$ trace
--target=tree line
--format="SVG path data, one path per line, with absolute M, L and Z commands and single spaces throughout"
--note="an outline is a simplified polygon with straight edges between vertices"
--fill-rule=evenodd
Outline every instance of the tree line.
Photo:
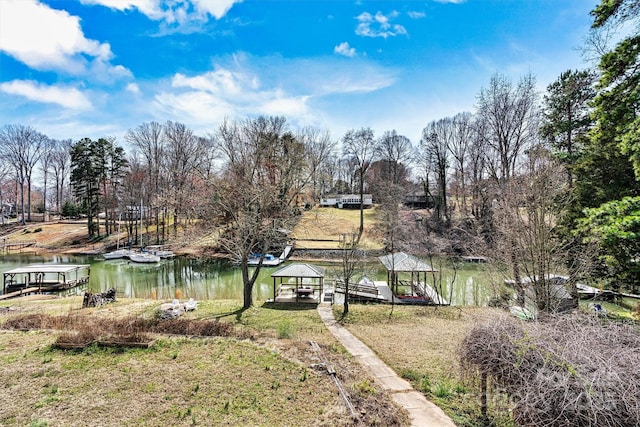
M 13 201 L 23 224 L 31 219 L 34 177 L 40 178 L 45 208 L 59 213 L 74 211 L 87 215 L 89 236 L 101 237 L 100 214 L 104 213 L 102 231 L 111 234 L 122 215 L 145 211 L 147 232 L 154 226 L 157 243 L 197 220 L 214 227 L 219 249 L 243 265 L 243 276 L 249 292 L 257 274 L 250 274 L 245 261 L 251 253 L 265 253 L 284 239 L 301 209 L 329 193 L 359 193 L 371 192 L 380 206 L 382 231 L 388 251 L 414 247 L 435 234 L 450 239 L 443 252 L 486 252 L 505 263 L 524 299 L 523 277 L 545 277 L 557 268 L 568 269 L 572 280 L 594 276 L 615 289 L 636 290 L 640 275 L 637 232 L 639 155 L 638 128 L 638 36 L 636 32 L 602 55 L 598 69 L 565 71 L 540 95 L 533 74 L 514 80 L 497 72 L 478 93 L 475 110 L 431 121 L 423 128 L 420 140 L 415 142 L 391 129 L 377 137 L 371 128 L 353 128 L 336 140 L 327 132 L 313 128 L 291 129 L 285 117 L 259 117 L 224 121 L 212 132 L 199 136 L 185 124 L 170 121 L 144 123 L 126 132 L 125 141 L 132 149 L 129 153 L 112 137 L 74 141 L 51 139 L 29 126 L 11 124 L 0 127 L 0 200 L 4 222 L 8 201 Z M 430 208 L 417 236 L 402 222 L 399 212 L 407 192 L 416 191 Z M 637 1 L 620 1 L 611 9 L 606 2 L 594 11 L 594 31 L 611 23 L 633 19 Z M 552 304 L 550 284 L 543 280 L 535 289 L 534 299 L 543 310 Z M 364 232 L 362 204 L 358 237 Z

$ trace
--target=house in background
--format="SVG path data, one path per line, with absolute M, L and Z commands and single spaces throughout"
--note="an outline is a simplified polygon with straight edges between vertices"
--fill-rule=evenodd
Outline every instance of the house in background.
M 432 196 L 427 196 L 423 188 L 417 188 L 405 194 L 403 204 L 407 207 L 413 209 L 420 209 L 433 208 L 434 204 Z
M 350 208 L 360 208 L 360 194 L 346 194 L 344 195 L 327 195 L 321 198 L 320 202 L 320 206 L 325 207 Z M 363 204 L 364 208 L 369 208 L 373 206 L 373 200 L 371 194 L 363 194 Z

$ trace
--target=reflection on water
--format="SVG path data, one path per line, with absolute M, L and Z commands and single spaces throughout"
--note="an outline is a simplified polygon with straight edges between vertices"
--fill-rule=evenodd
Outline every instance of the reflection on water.
M 241 270 L 224 262 L 213 260 L 208 261 L 181 257 L 162 261 L 156 265 L 138 264 L 125 260 L 117 260 L 103 261 L 100 256 L 81 256 L 61 255 L 41 256 L 24 254 L 0 256 L 0 270 L 4 271 L 17 267 L 35 263 L 87 263 L 91 265 L 91 275 L 88 289 L 95 292 L 102 292 L 114 287 L 121 296 L 141 298 L 173 299 L 178 293 L 181 298 L 194 298 L 200 300 L 227 299 L 243 299 Z M 442 283 L 434 287 L 453 305 L 486 305 L 493 294 L 488 272 L 484 266 L 468 264 L 459 266 L 455 272 L 442 263 L 436 262 L 434 267 L 440 271 L 437 275 L 438 279 L 428 276 L 429 283 Z M 254 300 L 259 301 L 273 298 L 273 281 L 270 275 L 280 267 L 262 268 L 254 288 Z M 364 273 L 372 279 L 386 281 L 387 273 L 380 262 L 371 262 L 364 266 Z M 325 279 L 328 283 L 335 277 L 340 275 L 340 264 L 325 265 Z M 71 292 L 82 293 L 83 290 L 77 289 Z
M 116 260 L 104 261 L 98 256 L 81 256 L 59 255 L 48 256 L 26 255 L 11 255 L 0 257 L 0 269 L 4 271 L 17 267 L 37 263 L 67 263 L 82 264 L 87 263 L 91 265 L 91 274 L 88 289 L 95 292 L 103 292 L 110 288 L 115 288 L 119 294 L 128 297 L 168 299 L 174 298 L 177 293 L 183 298 L 194 298 L 199 300 L 214 299 L 241 299 L 243 294 L 241 274 L 240 270 L 220 261 L 207 261 L 179 257 L 152 265 L 133 263 L 127 260 Z M 254 287 L 254 299 L 263 300 L 273 296 L 273 283 L 270 275 L 275 269 L 265 269 L 261 271 Z

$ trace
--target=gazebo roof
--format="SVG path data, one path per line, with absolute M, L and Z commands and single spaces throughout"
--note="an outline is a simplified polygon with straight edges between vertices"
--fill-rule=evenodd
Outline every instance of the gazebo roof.
M 414 256 L 401 252 L 390 254 L 378 258 L 381 261 L 388 271 L 403 272 L 431 272 L 435 271 L 432 267 Z
M 310 265 L 305 263 L 293 263 L 285 266 L 279 269 L 275 272 L 271 274 L 271 277 L 290 277 L 313 278 L 324 278 L 324 268 Z

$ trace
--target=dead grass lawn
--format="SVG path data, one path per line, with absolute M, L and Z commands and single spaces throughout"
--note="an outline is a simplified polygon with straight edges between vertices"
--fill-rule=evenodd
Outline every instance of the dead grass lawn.
M 479 422 L 480 408 L 478 394 L 474 384 L 466 382 L 461 373 L 457 353 L 462 340 L 477 322 L 498 314 L 498 309 L 467 307 L 432 307 L 398 306 L 394 307 L 394 314 L 390 318 L 391 306 L 351 304 L 349 316 L 342 322 L 350 331 L 377 353 L 379 357 L 399 374 L 412 382 L 415 388 L 422 391 L 428 398 L 440 406 L 461 426 L 472 426 Z M 337 319 L 341 317 L 342 307 L 337 305 L 334 310 Z M 495 424 L 503 425 L 504 419 Z
M 57 350 L 53 345 L 63 330 L 2 331 L 2 326 L 8 319 L 26 315 L 68 316 L 80 322 L 80 317 L 115 321 L 124 316 L 152 317 L 161 301 L 123 300 L 101 307 L 81 309 L 82 297 L 74 297 L 58 300 L 5 300 L 0 306 L 13 309 L 0 311 L 0 371 L 1 387 L 0 426 L 38 425 L 59 426 L 101 425 L 107 426 L 222 425 L 332 426 L 407 425 L 407 415 L 391 404 L 388 396 L 374 389 L 372 381 L 323 326 L 316 311 L 288 306 L 266 305 L 241 312 L 239 301 L 204 301 L 196 311 L 183 315 L 181 319 L 214 320 L 231 323 L 246 339 L 222 337 L 212 338 L 190 338 L 155 334 L 156 344 L 148 349 L 102 348 L 94 344 L 82 350 Z M 312 338 L 319 343 L 324 356 L 336 370 L 360 416 L 356 423 L 350 418 L 331 378 L 324 369 L 312 368 L 321 361 L 309 343 Z
M 296 245 L 299 248 L 312 248 L 333 249 L 338 247 L 341 234 L 357 232 L 359 228 L 360 213 L 359 209 L 342 209 L 326 207 L 315 207 L 309 211 L 305 211 L 301 219 L 294 229 L 291 237 L 299 240 Z M 363 240 L 363 246 L 372 249 L 380 248 L 382 244 L 380 236 L 375 231 L 375 226 L 377 222 L 376 213 L 377 207 L 364 210 L 365 220 L 364 218 L 365 230 Z

